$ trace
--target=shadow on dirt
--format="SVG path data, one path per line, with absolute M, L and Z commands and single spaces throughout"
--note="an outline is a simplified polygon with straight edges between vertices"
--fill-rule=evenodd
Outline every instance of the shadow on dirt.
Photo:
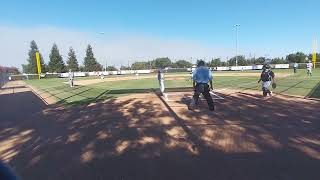
M 291 179 L 319 179 L 320 156 L 319 113 L 319 102 L 290 99 L 274 98 L 269 101 L 261 101 L 260 97 L 248 94 L 239 94 L 235 96 L 228 96 L 223 100 L 216 101 L 217 111 L 213 113 L 204 109 L 192 111 L 172 105 L 151 94 L 143 94 L 128 98 L 112 98 L 99 103 L 93 103 L 70 107 L 66 107 L 58 105 L 47 107 L 34 95 L 30 91 L 11 95 L 0 95 L 1 118 L 0 131 L 0 158 L 5 161 L 25 180 L 32 179 L 113 179 L 117 180 L 166 179 L 222 179 L 250 180 Z M 186 99 L 178 99 L 175 103 L 185 108 Z

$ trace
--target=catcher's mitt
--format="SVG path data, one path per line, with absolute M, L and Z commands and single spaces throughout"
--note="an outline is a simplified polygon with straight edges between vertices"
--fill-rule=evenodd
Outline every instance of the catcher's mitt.
M 272 88 L 275 89 L 276 89 L 277 85 L 276 83 L 272 83 Z

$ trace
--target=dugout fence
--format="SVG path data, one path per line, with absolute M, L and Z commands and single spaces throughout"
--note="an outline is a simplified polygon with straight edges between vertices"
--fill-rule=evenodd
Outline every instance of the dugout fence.
M 8 74 L 7 73 L 0 70 L 0 88 L 7 83 L 9 79 L 8 78 Z

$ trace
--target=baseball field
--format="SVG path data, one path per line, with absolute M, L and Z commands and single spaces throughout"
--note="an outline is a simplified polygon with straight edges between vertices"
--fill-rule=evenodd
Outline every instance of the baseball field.
M 140 93 L 158 89 L 159 85 L 157 79 L 156 74 L 151 75 L 128 76 L 111 76 L 104 79 L 103 80 L 98 77 L 75 78 L 75 83 L 76 87 L 70 88 L 68 84 L 68 79 L 63 79 L 59 78 L 53 79 L 29 80 L 25 82 L 38 90 L 39 95 L 50 102 L 57 102 L 67 104 L 78 104 L 92 102 L 99 100 L 107 99 L 124 95 L 135 93 Z M 319 86 L 320 70 L 315 70 L 312 77 L 307 77 L 305 70 L 300 70 L 297 74 L 293 74 L 292 70 L 276 70 L 276 81 L 278 85 L 274 92 L 278 94 L 283 94 L 297 96 L 305 98 L 320 98 Z M 260 91 L 261 85 L 257 83 L 260 73 L 259 71 L 246 71 L 242 72 L 214 72 L 214 88 L 218 91 L 227 93 L 234 90 L 243 92 L 250 91 Z M 165 75 L 165 85 L 168 91 L 175 91 L 184 88 L 192 88 L 192 82 L 188 73 L 169 73 Z
M 75 87 L 70 88 L 67 79 L 49 79 L 18 81 L 9 82 L 0 91 L 0 104 L 2 110 L 0 134 L 0 159 L 10 165 L 21 179 L 58 179 L 62 180 L 77 179 L 139 180 L 144 179 L 177 179 L 190 180 L 194 179 L 243 180 L 286 180 L 319 179 L 320 155 L 320 98 L 320 70 L 315 69 L 312 77 L 306 76 L 306 70 L 298 70 L 298 74 L 293 74 L 292 70 L 275 70 L 277 87 L 272 98 L 263 100 L 258 82 L 260 71 L 226 72 L 214 72 L 214 90 L 212 94 L 216 107 L 214 112 L 207 110 L 206 102 L 202 100 L 195 109 L 190 111 L 187 107 L 192 95 L 190 73 L 165 73 L 165 82 L 168 99 L 163 98 L 158 91 L 157 74 L 133 76 L 107 76 L 104 80 L 97 77 L 75 78 Z

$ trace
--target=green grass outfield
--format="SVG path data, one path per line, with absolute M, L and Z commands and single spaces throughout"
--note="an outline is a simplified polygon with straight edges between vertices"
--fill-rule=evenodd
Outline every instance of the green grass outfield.
M 150 89 L 157 89 L 159 86 L 155 74 L 154 78 L 127 80 L 108 82 L 104 82 L 93 84 L 86 86 L 78 86 L 71 88 L 63 82 L 67 82 L 69 80 L 60 78 L 35 80 L 26 80 L 25 82 L 36 88 L 41 92 L 45 92 L 50 94 L 60 103 L 71 105 L 75 105 L 85 103 L 121 96 L 126 94 L 144 92 Z M 316 98 L 320 98 L 320 69 L 313 70 L 313 77 L 306 77 L 306 70 L 299 69 L 297 74 L 289 76 L 285 78 L 277 78 L 277 88 L 274 92 L 282 94 L 296 95 L 305 97 Z M 214 74 L 219 73 L 221 74 L 219 76 L 214 77 L 214 88 L 219 89 L 231 89 L 244 90 L 248 89 L 257 90 L 261 90 L 261 84 L 257 83 L 258 79 L 257 77 L 247 76 L 249 77 L 241 76 L 236 77 L 228 76 L 223 76 L 222 74 L 226 74 L 229 72 L 214 72 Z M 177 80 L 166 80 L 165 83 L 166 88 L 176 88 L 176 89 L 193 86 L 189 78 L 187 77 Z M 285 72 L 292 73 L 292 70 L 276 70 L 275 73 L 280 72 Z M 244 71 L 245 73 L 252 72 L 261 72 L 259 71 Z M 88 78 L 79 78 L 82 79 L 92 79 L 92 77 Z M 175 73 L 179 75 L 184 73 Z

